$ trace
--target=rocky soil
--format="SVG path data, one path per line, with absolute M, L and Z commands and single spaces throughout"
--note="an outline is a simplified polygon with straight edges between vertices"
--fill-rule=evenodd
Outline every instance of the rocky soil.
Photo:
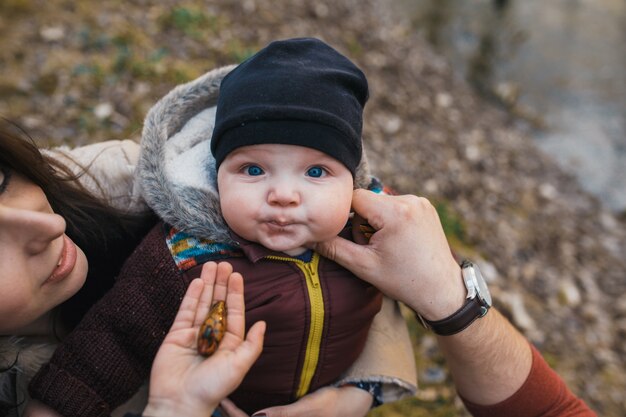
M 82 144 L 98 140 L 127 137 L 139 139 L 143 116 L 155 101 L 177 84 L 191 79 L 214 67 L 238 62 L 274 39 L 309 35 L 322 38 L 357 62 L 370 80 L 371 98 L 367 106 L 364 139 L 375 172 L 398 192 L 424 195 L 437 204 L 449 237 L 457 253 L 477 259 L 488 278 L 498 307 L 536 344 L 565 381 L 602 416 L 626 416 L 626 363 L 626 259 L 626 225 L 584 192 L 574 179 L 558 169 L 551 159 L 540 153 L 511 116 L 488 103 L 452 74 L 451 68 L 392 9 L 393 0 L 328 0 L 159 1 L 137 0 L 82 1 L 56 0 L 3 0 L 0 4 L 0 114 L 22 124 L 41 145 Z M 414 337 L 422 387 L 416 398 L 383 407 L 370 414 L 387 416 L 465 415 L 431 336 L 419 329 L 408 317 Z

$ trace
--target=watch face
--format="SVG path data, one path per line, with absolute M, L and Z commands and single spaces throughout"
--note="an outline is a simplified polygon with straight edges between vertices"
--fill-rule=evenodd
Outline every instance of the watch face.
M 468 262 L 463 264 L 463 271 L 468 274 L 471 285 L 472 288 L 468 287 L 469 295 L 473 295 L 474 290 L 477 294 L 477 295 L 489 308 L 492 304 L 492 299 L 489 290 L 483 277 L 477 265 Z

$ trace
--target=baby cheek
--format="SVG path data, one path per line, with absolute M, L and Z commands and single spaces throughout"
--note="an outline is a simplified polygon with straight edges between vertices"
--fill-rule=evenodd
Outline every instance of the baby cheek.
M 330 239 L 338 234 L 345 226 L 349 219 L 350 211 L 350 205 L 342 204 L 336 201 L 334 202 L 325 204 L 319 207 L 319 211 L 324 214 L 320 224 L 326 225 L 326 237 Z
M 238 216 L 234 215 L 237 213 L 236 208 L 239 205 L 235 199 L 228 197 L 221 197 L 220 202 L 220 207 L 224 218 L 227 224 L 232 228 L 231 222 Z
M 241 195 L 230 193 L 230 195 L 225 198 L 221 198 L 220 203 L 222 214 L 228 226 L 238 234 L 247 239 L 247 229 L 249 229 L 255 218 L 255 210 L 251 201 L 247 198 Z

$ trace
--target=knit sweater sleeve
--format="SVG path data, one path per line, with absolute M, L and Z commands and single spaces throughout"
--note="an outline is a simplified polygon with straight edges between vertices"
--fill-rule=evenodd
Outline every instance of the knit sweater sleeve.
M 575 396 L 567 387 L 564 381 L 550 368 L 536 348 L 532 345 L 533 361 L 530 373 L 525 382 L 519 390 L 509 398 L 497 404 L 489 406 L 476 405 L 463 398 L 467 410 L 476 417 L 595 417 L 596 415 L 583 401 Z
M 166 246 L 162 224 L 157 224 L 126 262 L 114 286 L 87 314 L 56 351 L 49 363 L 43 366 L 31 382 L 29 388 L 31 396 L 50 406 L 66 417 L 93 417 L 108 416 L 111 410 L 132 396 L 149 375 L 152 361 L 174 318 L 186 287 L 186 283 L 176 267 Z

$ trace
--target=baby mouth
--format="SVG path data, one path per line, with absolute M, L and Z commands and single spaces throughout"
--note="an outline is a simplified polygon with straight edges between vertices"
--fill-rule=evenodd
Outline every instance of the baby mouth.
M 289 229 L 298 223 L 291 221 L 290 221 L 268 220 L 266 223 L 267 227 L 271 230 L 276 231 L 284 231 Z
M 270 224 L 282 227 L 285 227 L 290 225 L 294 223 L 290 222 L 284 221 L 269 221 Z

